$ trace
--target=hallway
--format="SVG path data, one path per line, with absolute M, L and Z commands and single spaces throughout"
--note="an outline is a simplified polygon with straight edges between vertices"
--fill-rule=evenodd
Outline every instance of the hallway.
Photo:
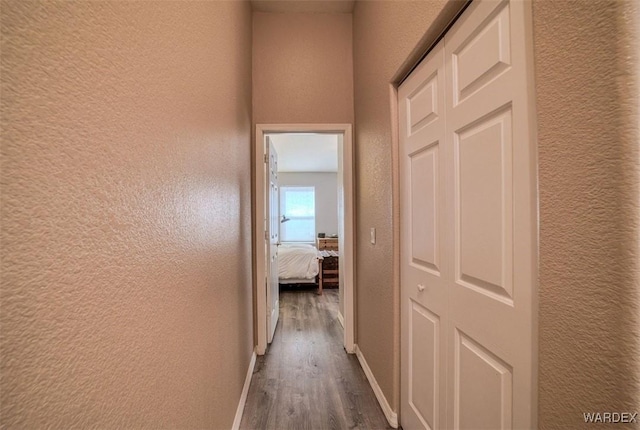
M 410 427 L 403 412 L 403 371 L 418 372 L 403 363 L 402 342 L 402 261 L 407 209 L 403 204 L 400 134 L 398 87 L 451 26 L 461 8 L 497 4 L 504 9 L 487 19 L 460 18 L 489 26 L 455 39 L 443 53 L 442 75 L 415 94 L 415 114 L 429 116 L 409 125 L 417 140 L 442 121 L 431 147 L 412 153 L 426 198 L 411 214 L 417 221 L 436 220 L 448 230 L 416 238 L 426 274 L 447 274 L 451 287 L 439 302 L 452 317 L 416 307 L 423 328 L 447 332 L 457 343 L 440 342 L 438 389 L 446 391 L 424 405 L 456 420 L 446 401 L 471 420 L 517 408 L 533 425 L 516 426 L 511 413 L 499 417 L 510 427 L 553 429 L 585 428 L 584 413 L 634 412 L 640 404 L 640 41 L 640 1 L 457 0 L 114 2 L 0 0 L 0 274 L 0 425 L 9 429 L 71 428 L 138 429 L 386 428 L 387 421 Z M 256 152 L 259 130 L 320 125 L 351 126 L 353 217 L 353 241 L 341 251 L 353 254 L 352 295 L 345 318 L 360 360 L 342 350 L 341 326 L 336 320 L 336 297 L 330 292 L 319 298 L 312 290 L 284 292 L 279 328 L 268 355 L 255 358 L 265 317 L 258 314 L 263 244 L 256 180 L 264 163 Z M 516 331 L 521 325 L 500 323 L 495 331 L 472 322 L 498 319 L 492 309 L 521 310 L 520 278 L 530 281 L 531 390 L 517 390 L 514 381 L 524 379 L 511 363 L 523 341 L 485 342 L 481 337 Z M 518 68 L 524 54 L 531 99 L 522 110 L 508 100 L 511 88 L 485 96 L 493 106 L 482 114 L 474 100 Z M 508 210 L 514 201 L 527 201 L 533 228 L 531 258 L 518 257 L 521 209 Z M 484 408 L 446 387 L 462 380 L 476 398 L 488 391 L 501 407 Z M 526 195 L 508 187 L 501 172 L 522 176 L 529 170 L 536 176 Z M 513 155 L 523 149 L 517 118 L 530 118 L 528 162 Z M 465 376 L 450 380 L 458 367 L 495 382 L 478 386 Z M 428 297 L 436 289 L 416 279 L 412 294 Z M 433 360 L 411 362 L 432 379 Z M 525 32 L 527 49 L 517 48 L 508 37 Z M 480 116 L 451 121 L 453 110 Z M 526 25 L 509 24 L 518 7 Z M 481 257 L 471 265 L 464 246 Z M 376 397 L 358 363 L 365 363 Z M 515 392 L 526 392 L 532 402 L 516 400 Z M 434 334 L 414 337 L 431 346 Z M 488 235 L 501 240 L 486 248 Z M 528 261 L 527 271 L 510 269 Z M 463 62 L 479 68 L 471 74 Z M 476 302 L 471 292 L 487 298 Z
M 258 356 L 240 429 L 282 429 L 286 428 L 307 429 L 385 429 L 390 428 L 361 367 L 355 355 L 346 354 L 342 346 L 342 328 L 337 319 L 338 309 L 338 290 L 326 290 L 322 296 L 317 296 L 314 289 L 295 290 L 291 289 L 280 292 L 280 318 L 273 342 L 264 356 Z

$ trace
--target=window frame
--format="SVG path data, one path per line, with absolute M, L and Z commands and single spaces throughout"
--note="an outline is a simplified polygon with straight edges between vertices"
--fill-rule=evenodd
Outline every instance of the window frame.
M 279 201 L 280 219 L 283 220 L 285 216 L 288 221 L 284 222 L 301 221 L 306 221 L 311 220 L 313 227 L 312 235 L 308 238 L 287 238 L 285 234 L 286 227 L 282 221 L 280 225 L 280 241 L 290 243 L 314 243 L 316 235 L 316 220 L 317 216 L 316 207 L 316 187 L 307 185 L 281 185 L 279 188 Z M 297 216 L 289 214 L 285 211 L 286 205 L 286 193 L 288 190 L 305 191 L 312 193 L 313 201 L 313 215 L 309 216 Z

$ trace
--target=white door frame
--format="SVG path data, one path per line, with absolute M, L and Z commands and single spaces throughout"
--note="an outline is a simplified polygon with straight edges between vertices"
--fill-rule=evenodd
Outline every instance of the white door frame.
M 265 149 L 265 135 L 276 133 L 314 133 L 337 134 L 342 136 L 342 143 L 339 147 L 338 156 L 342 158 L 342 166 L 343 202 L 338 202 L 339 208 L 342 203 L 344 216 L 339 218 L 339 247 L 344 269 L 340 271 L 341 285 L 343 287 L 344 333 L 343 345 L 348 353 L 355 353 L 355 337 L 354 274 L 354 224 L 355 216 L 353 171 L 354 171 L 352 124 L 256 124 L 255 153 L 255 187 L 254 202 L 255 208 L 254 231 L 254 248 L 256 256 L 256 298 L 257 340 L 256 353 L 261 356 L 266 352 L 267 344 L 267 303 L 265 253 L 264 243 L 265 231 L 264 220 L 266 184 L 263 172 Z

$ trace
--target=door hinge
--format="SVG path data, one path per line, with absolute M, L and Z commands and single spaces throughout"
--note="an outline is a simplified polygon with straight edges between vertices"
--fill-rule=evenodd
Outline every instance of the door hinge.
M 263 159 L 265 164 L 268 163 L 269 159 L 268 154 L 264 154 L 264 155 Z
M 264 239 L 267 240 L 269 239 L 269 232 L 265 230 L 264 235 Z

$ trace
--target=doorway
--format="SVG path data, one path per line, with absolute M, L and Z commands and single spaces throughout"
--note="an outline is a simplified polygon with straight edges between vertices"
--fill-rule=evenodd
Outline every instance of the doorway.
M 343 346 L 348 353 L 355 353 L 354 276 L 354 205 L 352 129 L 350 124 L 287 124 L 265 125 L 260 124 L 256 126 L 255 167 L 255 195 L 254 204 L 256 209 L 254 222 L 255 234 L 254 248 L 256 253 L 256 295 L 257 341 L 256 352 L 260 355 L 265 354 L 270 338 L 269 333 L 273 325 L 273 319 L 269 312 L 272 291 L 268 290 L 272 282 L 270 278 L 269 249 L 266 245 L 270 240 L 269 228 L 272 224 L 267 213 L 271 201 L 269 197 L 271 186 L 269 178 L 270 162 L 271 157 L 267 144 L 268 137 L 293 133 L 304 134 L 335 135 L 337 142 L 337 238 L 339 253 L 339 283 L 341 316 L 340 321 L 344 328 Z

